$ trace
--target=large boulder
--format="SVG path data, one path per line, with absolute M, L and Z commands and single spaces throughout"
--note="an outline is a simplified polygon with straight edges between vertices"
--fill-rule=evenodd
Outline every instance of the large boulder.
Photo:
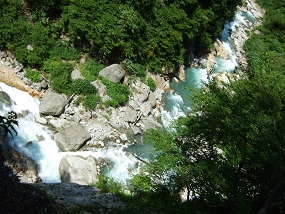
M 10 97 L 6 92 L 2 91 L 0 91 L 0 101 L 6 104 L 6 105 L 10 106 L 12 102 L 11 103 L 11 98 Z
M 86 158 L 81 157 L 77 156 L 67 155 L 61 159 L 59 166 L 59 170 L 61 178 L 61 182 L 64 183 L 69 183 L 71 182 L 83 185 L 88 185 L 92 183 L 98 181 L 97 175 L 97 171 L 96 162 L 94 158 L 90 156 Z
M 108 79 L 113 82 L 117 82 L 115 83 L 121 82 L 126 73 L 122 66 L 119 64 L 113 64 L 103 69 L 99 72 L 99 75 Z
M 55 135 L 55 140 L 59 148 L 63 151 L 76 151 L 82 147 L 91 137 L 90 135 L 79 123 L 75 122 L 64 123 L 61 127 L 59 127 L 58 131 Z
M 39 109 L 40 107 L 40 113 L 46 115 L 58 116 L 62 114 L 67 103 L 67 99 L 65 95 L 63 94 L 59 94 L 51 90 L 48 90 L 42 98 L 40 104 Z

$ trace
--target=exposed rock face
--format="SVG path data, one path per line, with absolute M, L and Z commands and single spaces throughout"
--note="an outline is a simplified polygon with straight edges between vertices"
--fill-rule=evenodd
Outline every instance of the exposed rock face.
M 126 72 L 125 71 L 120 64 L 113 64 L 103 69 L 99 72 L 99 75 L 108 79 L 113 82 L 115 82 L 117 83 L 122 81 L 123 77 L 124 77 Z
M 80 214 L 81 213 L 95 213 L 99 214 L 114 213 L 114 209 L 122 209 L 127 206 L 116 196 L 112 194 L 108 193 L 103 193 L 98 189 L 92 186 L 80 185 L 73 183 L 62 183 L 60 184 L 36 184 L 35 186 L 45 191 L 49 195 L 56 199 L 57 203 L 61 204 L 69 210 L 81 210 Z M 116 213 L 124 213 L 118 210 Z M 113 209 L 113 212 L 109 211 Z
M 90 135 L 79 123 L 75 122 L 69 122 L 71 123 L 66 123 L 61 126 L 58 130 L 58 131 L 55 135 L 55 140 L 57 144 L 62 151 L 76 151 L 80 148 L 90 139 Z
M 60 174 L 61 178 L 61 182 L 65 183 L 69 183 L 71 182 L 84 185 L 88 185 L 98 180 L 97 175 L 97 170 L 96 163 L 94 158 L 90 156 L 86 159 L 78 156 L 65 155 L 60 162 L 59 169 Z
M 41 100 L 39 108 L 40 108 L 40 113 L 46 115 L 58 116 L 62 114 L 67 103 L 67 99 L 65 95 L 61 94 L 59 94 L 51 90 L 48 90 L 44 95 Z

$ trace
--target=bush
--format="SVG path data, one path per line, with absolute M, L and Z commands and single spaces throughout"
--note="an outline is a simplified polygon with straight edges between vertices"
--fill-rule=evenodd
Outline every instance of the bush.
M 40 82 L 41 80 L 41 78 L 40 71 L 35 69 L 27 68 L 25 72 L 25 75 L 24 76 L 30 79 L 34 82 Z
M 155 91 L 156 87 L 156 84 L 154 80 L 150 77 L 147 79 L 147 85 L 150 87 L 151 91 Z
M 112 100 L 107 101 L 106 104 L 106 105 L 110 105 L 113 107 L 117 107 L 118 105 L 122 105 L 128 101 L 130 93 L 128 86 L 118 83 L 116 83 L 112 82 L 105 78 L 102 78 L 103 85 L 104 84 L 107 88 L 107 93 L 110 97 Z
M 90 184 L 93 186 L 95 186 L 97 187 L 104 192 L 109 192 L 115 194 L 122 194 L 124 193 L 122 185 L 114 181 L 113 179 L 106 176 L 102 174 L 98 175 L 99 181 L 94 184 Z
M 73 67 L 74 66 L 70 63 L 59 61 L 55 61 L 49 60 L 44 62 L 43 70 L 49 75 L 51 82 L 51 87 L 56 91 L 60 93 L 64 93 L 68 95 L 69 95 L 73 94 L 72 87 L 73 82 L 72 84 L 71 74 Z
M 99 62 L 91 59 L 88 59 L 86 63 L 85 64 L 80 66 L 81 72 L 82 74 L 87 80 L 92 81 L 96 80 L 98 77 L 100 70 L 102 70 L 105 66 Z
M 127 59 L 123 61 L 122 60 L 122 65 L 123 67 L 129 75 L 137 77 L 145 77 L 146 75 L 146 70 L 144 66 L 140 64 L 135 63 L 134 64 L 131 60 Z
M 60 41 L 59 40 L 58 45 L 53 46 L 52 50 L 50 52 L 50 58 L 55 59 L 73 60 L 79 60 L 80 58 L 80 53 L 74 47 L 70 47 L 64 44 Z
M 97 88 L 88 81 L 89 80 L 83 79 L 77 79 L 73 81 L 72 90 L 72 92 L 78 94 L 87 95 L 96 94 L 97 92 Z

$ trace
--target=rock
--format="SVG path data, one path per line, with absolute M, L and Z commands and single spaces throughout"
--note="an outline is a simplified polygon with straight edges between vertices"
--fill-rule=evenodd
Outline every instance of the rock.
M 74 69 L 71 74 L 71 76 L 72 80 L 81 79 L 85 79 L 83 75 L 81 74 L 80 70 L 76 69 Z
M 140 125 L 143 131 L 147 131 L 149 129 L 163 128 L 161 127 L 163 126 L 152 117 L 150 116 L 146 117 L 144 117 L 140 120 L 142 121 L 137 124 L 138 126 Z
M 151 92 L 149 95 L 149 99 L 148 97 L 149 103 L 153 109 L 156 105 L 156 97 L 154 93 L 155 92 Z
M 28 157 L 20 153 L 14 149 L 13 148 L 9 148 L 9 152 L 11 156 L 11 158 L 6 161 L 6 164 L 13 169 L 14 173 L 16 174 L 22 183 L 37 183 L 41 182 L 41 180 L 39 176 L 38 177 L 37 165 L 35 161 Z
M 12 102 L 11 103 L 11 98 L 10 97 L 6 92 L 2 91 L 0 91 L 0 98 L 1 102 L 5 103 L 6 105 L 10 106 Z
M 142 133 L 141 129 L 138 127 L 132 124 L 130 124 L 130 127 L 134 134 L 134 135 Z
M 101 214 L 106 213 L 124 213 L 123 208 L 127 206 L 120 198 L 115 195 L 108 193 L 103 192 L 95 187 L 87 185 L 81 185 L 73 183 L 61 183 L 55 184 L 46 183 L 42 184 L 34 184 L 38 187 L 43 190 L 57 201 L 57 203 L 61 204 L 69 210 L 69 212 L 60 212 L 63 213 L 79 213 L 79 211 L 83 214 L 84 212 Z M 118 210 L 122 209 L 122 211 Z
M 59 94 L 51 90 L 48 90 L 41 99 L 39 109 L 40 107 L 40 113 L 46 115 L 58 116 L 62 114 L 67 103 L 67 99 L 65 95 L 61 94 Z
M 69 183 L 71 182 L 83 185 L 89 185 L 94 182 L 98 181 L 97 174 L 97 170 L 96 163 L 94 158 L 90 156 L 86 158 L 83 158 L 78 156 L 66 155 L 61 160 L 59 166 L 59 170 L 61 178 L 61 182 L 64 183 Z
M 101 97 L 102 102 L 106 102 L 106 101 L 111 99 L 107 94 L 107 87 L 100 81 L 102 80 L 96 80 L 90 83 L 95 86 L 97 88 L 99 96 Z
M 120 135 L 120 139 L 125 142 L 126 141 L 128 140 L 127 135 L 124 133 Z
M 119 112 L 119 116 L 117 116 L 126 122 L 135 122 L 137 117 L 137 111 L 131 107 L 129 106 L 124 107 L 120 108 Z
M 47 121 L 44 117 L 41 117 L 39 113 L 38 113 L 34 115 L 34 118 L 36 122 L 42 124 L 43 125 L 47 125 L 48 122 Z
M 186 80 L 185 69 L 184 71 L 185 66 L 183 64 L 179 67 L 178 76 L 179 80 L 185 82 Z
M 99 72 L 99 76 L 105 77 L 106 78 L 113 82 L 117 82 L 115 83 L 121 82 L 124 77 L 126 72 L 120 64 L 113 64 L 103 69 Z
M 131 86 L 134 96 L 133 95 L 134 99 L 134 100 L 138 100 L 139 102 L 143 102 L 147 100 L 150 92 L 150 87 L 138 80 L 133 84 Z
M 221 42 L 218 38 L 214 44 L 214 48 L 216 53 L 216 56 L 221 58 L 224 59 L 229 59 L 230 57 L 230 55 L 228 51 L 224 46 L 222 42 Z
M 143 116 L 145 116 L 149 115 L 152 109 L 151 104 L 149 102 L 145 102 L 141 105 L 140 110 Z
M 46 81 L 44 80 L 42 80 L 40 84 L 42 90 L 43 89 L 45 90 L 48 89 L 48 85 Z
M 91 137 L 90 135 L 79 123 L 75 122 L 69 122 L 71 123 L 66 123 L 60 127 L 58 131 L 55 135 L 54 137 L 57 144 L 62 151 L 76 151 L 84 145 Z

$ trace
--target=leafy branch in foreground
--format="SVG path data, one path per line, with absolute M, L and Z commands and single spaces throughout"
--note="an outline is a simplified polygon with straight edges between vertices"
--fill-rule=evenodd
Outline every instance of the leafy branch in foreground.
M 4 131 L 3 137 L 3 141 L 7 136 L 9 133 L 11 136 L 13 135 L 12 130 L 16 135 L 17 133 L 17 132 L 14 126 L 18 126 L 18 121 L 15 120 L 17 117 L 16 113 L 12 111 L 8 113 L 8 117 L 5 117 L 0 115 L 0 128 L 1 126 Z

